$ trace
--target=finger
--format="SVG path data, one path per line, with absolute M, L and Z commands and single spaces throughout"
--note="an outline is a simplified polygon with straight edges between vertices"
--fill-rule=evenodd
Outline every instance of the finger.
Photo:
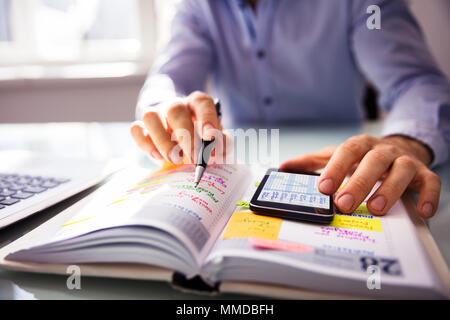
M 395 158 L 395 153 L 388 148 L 373 149 L 367 153 L 365 157 L 361 161 L 355 172 L 336 197 L 335 202 L 340 211 L 344 213 L 348 213 L 352 212 L 356 209 L 372 190 L 375 184 L 390 166 Z
M 230 153 L 234 144 L 232 137 L 222 131 L 217 130 L 214 136 L 214 143 L 210 159 L 209 160 L 210 163 L 219 164 L 231 164 L 232 162 L 231 157 L 227 159 L 227 157 Z
M 435 213 L 437 209 L 439 203 L 441 186 L 441 181 L 439 177 L 434 173 L 424 166 L 423 169 L 418 174 L 418 178 L 420 182 L 419 197 L 417 205 L 417 210 L 420 216 L 424 218 L 431 218 Z
M 215 130 L 220 130 L 220 124 L 213 99 L 208 95 L 204 93 L 200 92 L 195 92 L 188 96 L 187 103 L 189 108 L 193 111 L 195 119 L 200 123 L 199 129 L 199 133 L 200 137 L 206 140 L 211 140 L 214 136 Z
M 367 152 L 371 149 L 374 144 L 376 139 L 366 135 L 360 135 L 349 139 L 338 147 L 332 156 L 321 175 L 318 182 L 319 192 L 326 194 L 332 194 L 337 191 L 342 182 L 354 165 L 362 159 Z
M 336 148 L 334 145 L 329 147 L 325 148 L 320 151 L 316 153 L 304 155 L 298 157 L 293 159 L 288 160 L 280 165 L 280 169 L 289 171 L 294 172 L 311 171 L 315 171 L 325 167 L 332 155 Z
M 176 148 L 177 144 L 171 140 L 171 136 L 164 126 L 161 119 L 159 115 L 156 111 L 150 111 L 143 115 L 143 122 L 146 129 L 151 139 L 158 150 L 163 157 L 168 161 L 174 163 L 180 163 L 180 156 L 176 154 L 177 152 Z
M 368 208 L 374 215 L 384 215 L 395 203 L 402 195 L 415 176 L 417 171 L 416 162 L 408 156 L 402 156 L 395 159 L 391 168 L 387 176 L 381 185 L 368 201 Z
M 189 161 L 194 161 L 194 126 L 192 121 L 191 114 L 186 105 L 182 103 L 176 103 L 170 107 L 167 111 L 167 122 L 170 127 L 172 131 L 172 138 L 174 138 L 182 148 L 184 154 Z
M 142 122 L 138 121 L 131 123 L 130 131 L 132 136 L 139 148 L 145 152 L 150 155 L 155 159 L 159 160 L 163 159 L 163 158 L 153 143 L 151 139 L 145 132 Z

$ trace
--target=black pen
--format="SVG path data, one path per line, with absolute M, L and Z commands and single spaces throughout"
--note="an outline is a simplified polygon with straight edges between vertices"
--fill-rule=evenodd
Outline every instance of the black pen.
M 195 176 L 194 180 L 195 186 L 196 188 L 199 184 L 207 165 L 210 158 L 215 139 L 211 140 L 207 140 L 201 139 L 201 145 L 200 150 L 198 155 L 197 164 L 195 170 Z M 221 108 L 220 101 L 216 99 L 215 104 L 216 110 L 219 120 L 221 116 Z

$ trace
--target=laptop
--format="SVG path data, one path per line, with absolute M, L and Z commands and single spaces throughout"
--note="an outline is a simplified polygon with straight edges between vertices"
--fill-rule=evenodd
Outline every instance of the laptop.
M 85 159 L 58 157 L 52 157 L 25 152 L 2 151 L 0 155 L 0 230 L 14 223 L 70 197 L 99 183 L 114 172 L 109 163 Z

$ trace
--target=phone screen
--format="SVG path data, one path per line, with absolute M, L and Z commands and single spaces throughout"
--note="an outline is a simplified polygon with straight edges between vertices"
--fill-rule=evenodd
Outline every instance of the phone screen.
M 257 199 L 258 201 L 273 202 L 283 204 L 308 207 L 324 209 L 329 210 L 331 205 L 329 195 L 325 195 L 319 192 L 318 187 L 318 180 L 319 176 L 315 175 L 297 174 L 275 171 L 271 171 Z

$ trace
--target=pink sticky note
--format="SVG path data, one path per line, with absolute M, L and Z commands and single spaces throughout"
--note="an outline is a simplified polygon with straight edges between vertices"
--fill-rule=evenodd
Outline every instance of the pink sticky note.
M 299 252 L 304 253 L 314 251 L 314 248 L 312 247 L 296 243 L 276 240 L 272 240 L 259 238 L 255 237 L 248 237 L 249 240 L 252 246 L 256 248 L 267 249 L 287 251 L 294 252 Z

